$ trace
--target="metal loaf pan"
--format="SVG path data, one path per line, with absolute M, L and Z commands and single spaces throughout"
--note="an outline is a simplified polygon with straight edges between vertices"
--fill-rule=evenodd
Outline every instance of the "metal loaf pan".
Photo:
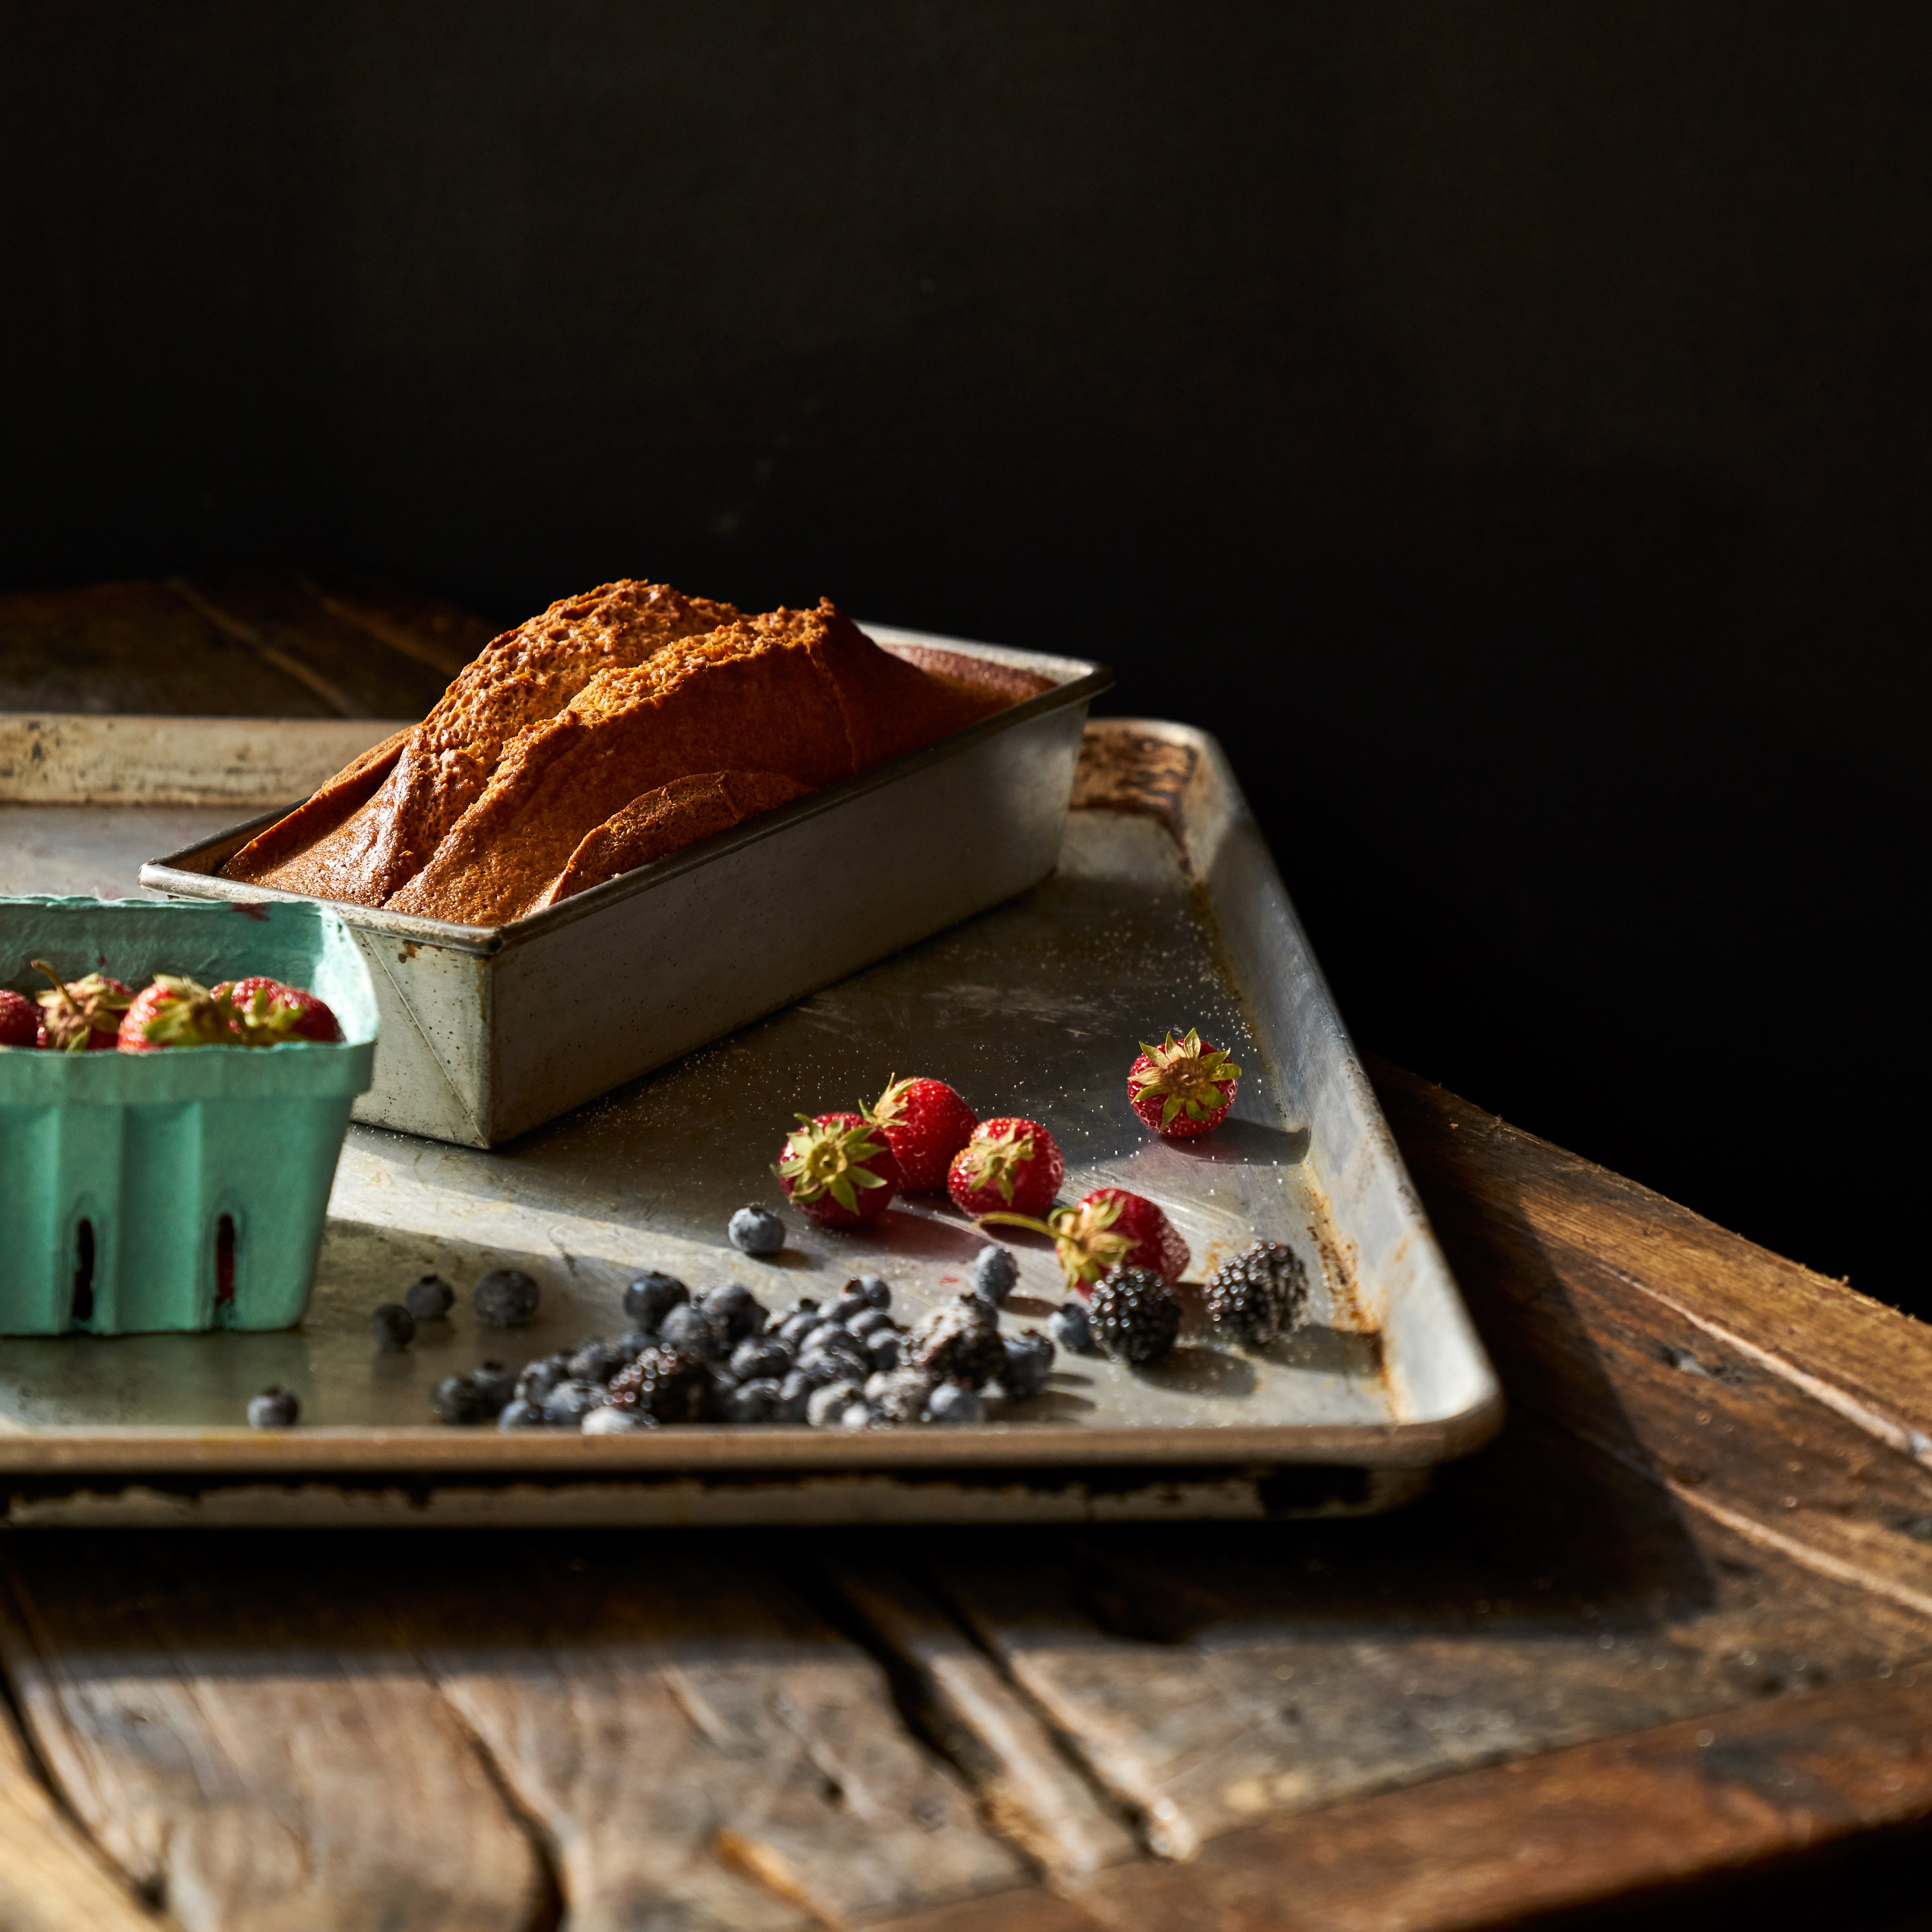
M 1052 871 L 1060 849 L 1088 702 L 1112 682 L 1109 670 L 1095 663 L 871 626 L 874 640 L 914 658 L 935 650 L 1043 680 L 1048 688 L 975 726 L 526 918 L 494 928 L 465 926 L 332 902 L 369 961 L 382 1031 L 373 1087 L 355 1106 L 355 1120 L 471 1147 L 493 1147 L 893 952 L 1019 892 Z M 250 901 L 301 897 L 218 877 L 215 871 L 280 811 L 142 866 L 141 884 L 173 896 Z

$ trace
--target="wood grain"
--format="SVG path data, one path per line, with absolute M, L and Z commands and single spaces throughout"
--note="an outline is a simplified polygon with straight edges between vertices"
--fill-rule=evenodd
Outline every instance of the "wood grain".
M 34 1773 L 20 1736 L 10 1720 L 0 1712 L 0 1932 L 165 1932 L 164 1922 L 138 1906 L 127 1888 L 64 1815 Z
M 529 1838 L 436 1690 L 329 1585 L 324 1558 L 286 1540 L 129 1537 L 15 1540 L 8 1546 L 0 1654 L 43 1758 L 96 1840 L 136 1885 L 160 1898 L 191 1932 L 362 1932 L 380 1924 L 438 1932 L 523 1932 L 544 1895 L 543 1874 Z
M 1932 1329 L 1732 1236 L 1672 1202 L 1502 1124 L 1442 1090 L 1383 1066 L 1378 1088 L 1403 1152 L 1515 1405 L 1534 1408 L 1665 1484 L 1684 1504 L 1828 1574 L 1932 1614 Z
M 1076 1890 L 1076 1902 L 1115 1932 L 1451 1932 L 1748 1864 L 1826 1843 L 1862 1828 L 1932 1815 L 1932 1667 L 1882 1684 L 1852 1686 L 1602 1742 L 1332 1808 L 1312 1819 L 1280 1821 L 1224 1839 L 1190 1865 L 1100 1873 Z
M 1136 1841 L 1077 1772 L 1046 1724 L 991 1660 L 928 1594 L 896 1568 L 855 1553 L 828 1565 L 832 1580 L 879 1638 L 920 1679 L 935 1721 L 945 1730 L 956 1754 L 973 1762 L 977 1788 L 1003 1829 L 1057 1876 L 1077 1876 L 1138 1856 Z
M 664 1538 L 639 1546 L 610 1538 L 585 1546 L 561 1578 L 504 1577 L 484 1604 L 470 1593 L 412 1593 L 398 1603 L 427 1664 L 554 1844 L 573 1932 L 695 1925 L 760 1932 L 821 1922 L 840 1925 L 1015 1888 L 1027 1875 L 1014 1852 L 981 1823 L 970 1791 L 905 1731 L 878 1664 L 836 1631 L 778 1574 L 748 1554 L 730 1557 L 704 1541 Z

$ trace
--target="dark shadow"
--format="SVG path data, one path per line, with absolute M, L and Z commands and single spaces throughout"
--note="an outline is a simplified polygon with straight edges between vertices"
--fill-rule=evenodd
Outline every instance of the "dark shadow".
M 1230 1117 L 1211 1133 L 1194 1138 L 1167 1140 L 1167 1148 L 1196 1159 L 1220 1164 L 1269 1167 L 1292 1166 L 1306 1159 L 1310 1138 L 1306 1127 L 1292 1131 Z

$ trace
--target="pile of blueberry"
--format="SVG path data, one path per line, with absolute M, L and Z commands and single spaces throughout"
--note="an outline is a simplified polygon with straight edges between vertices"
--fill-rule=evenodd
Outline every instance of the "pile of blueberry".
M 775 1313 L 735 1282 L 695 1294 L 674 1276 L 653 1271 L 630 1282 L 622 1300 L 631 1328 L 616 1339 L 586 1338 L 574 1350 L 541 1358 L 514 1373 L 493 1362 L 437 1383 L 431 1400 L 445 1423 L 616 1434 L 690 1420 L 742 1424 L 784 1423 L 850 1429 L 906 1423 L 969 1424 L 985 1418 L 982 1390 L 995 1384 L 1010 1399 L 1043 1388 L 1056 1354 L 1053 1341 L 1037 1330 L 1002 1336 L 997 1314 L 1018 1275 L 1010 1252 L 989 1246 L 975 1262 L 974 1288 L 908 1328 L 892 1317 L 890 1286 L 876 1275 L 855 1277 L 830 1304 L 804 1298 Z

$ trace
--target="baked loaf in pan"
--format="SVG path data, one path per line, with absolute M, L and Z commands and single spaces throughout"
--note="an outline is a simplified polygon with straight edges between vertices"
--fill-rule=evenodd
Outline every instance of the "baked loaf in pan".
M 226 862 L 224 875 L 257 884 L 464 923 L 493 926 L 518 918 L 815 790 L 927 744 L 1006 706 L 1028 692 L 988 666 L 985 683 L 956 674 L 973 667 L 958 658 L 926 668 L 881 649 L 832 605 L 752 616 L 663 586 L 626 580 L 566 601 L 490 644 L 457 678 L 425 720 L 367 753 Z

